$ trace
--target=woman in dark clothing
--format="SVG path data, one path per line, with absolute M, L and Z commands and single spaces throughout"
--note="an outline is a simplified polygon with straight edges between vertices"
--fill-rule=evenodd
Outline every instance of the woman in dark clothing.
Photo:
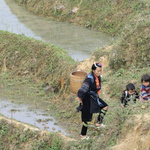
M 81 111 L 81 116 L 83 124 L 81 131 L 81 136 L 80 134 L 81 139 L 86 139 L 90 138 L 86 136 L 88 127 L 88 121 L 89 123 L 92 119 L 93 112 L 94 113 L 99 113 L 97 120 L 96 127 L 102 127 L 106 126 L 102 124 L 103 120 L 104 117 L 108 109 L 108 107 L 107 103 L 104 102 L 99 96 L 100 91 L 101 87 L 101 79 L 100 75 L 102 70 L 102 65 L 99 63 L 94 63 L 92 66 L 91 70 L 92 70 L 90 74 L 87 75 L 81 87 L 78 91 L 78 96 L 80 104 L 84 106 L 83 107 Z

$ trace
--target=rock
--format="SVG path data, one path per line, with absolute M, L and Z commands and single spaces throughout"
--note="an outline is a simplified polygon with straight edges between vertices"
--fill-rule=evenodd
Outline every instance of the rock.
M 62 11 L 66 8 L 65 7 L 64 5 L 59 5 L 59 7 L 58 5 L 56 9 L 60 11 Z
M 75 14 L 76 14 L 79 9 L 80 8 L 75 7 L 70 11 Z

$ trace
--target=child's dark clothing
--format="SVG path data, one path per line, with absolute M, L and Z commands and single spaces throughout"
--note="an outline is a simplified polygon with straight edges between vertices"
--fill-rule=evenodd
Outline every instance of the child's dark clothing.
M 133 95 L 130 95 L 126 89 L 125 92 L 124 90 L 121 98 L 120 99 L 121 103 L 125 108 L 128 104 L 129 106 L 129 103 L 136 103 L 136 99 L 139 99 L 139 94 L 135 91 Z

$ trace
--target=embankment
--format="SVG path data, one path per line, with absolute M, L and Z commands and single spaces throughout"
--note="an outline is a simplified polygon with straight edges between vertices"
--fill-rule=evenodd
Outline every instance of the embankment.
M 26 150 L 47 149 L 55 149 L 59 150 L 60 149 L 65 150 L 67 145 L 70 141 L 74 141 L 75 140 L 68 137 L 65 137 L 63 134 L 59 133 L 55 133 L 44 131 L 41 130 L 37 128 L 27 124 L 21 123 L 15 120 L 6 118 L 7 117 L 0 116 L 0 139 L 4 139 L 2 140 L 0 140 L 0 149 L 9 149 L 16 150 L 14 149 L 21 150 L 21 149 Z
M 150 61 L 149 49 L 150 45 L 149 41 L 150 37 L 149 19 L 150 17 L 149 12 L 150 2 L 146 0 L 139 1 L 135 0 L 131 1 L 120 0 L 108 1 L 89 1 L 88 4 L 86 0 L 76 1 L 63 1 L 63 2 L 51 0 L 50 1 L 44 0 L 35 1 L 25 0 L 14 0 L 35 14 L 45 17 L 61 21 L 67 21 L 72 23 L 81 25 L 85 27 L 105 32 L 112 35 L 119 37 L 114 43 L 108 47 L 96 50 L 92 58 L 89 58 L 90 63 L 97 61 L 102 61 L 107 63 L 107 68 L 104 68 L 103 79 L 103 84 L 101 96 L 105 98 L 108 103 L 110 108 L 104 123 L 108 124 L 106 129 L 97 131 L 93 129 L 89 129 L 89 134 L 92 138 L 88 141 L 81 141 L 72 145 L 72 149 L 87 149 L 91 148 L 95 150 L 100 147 L 105 150 L 116 144 L 116 140 L 123 136 L 129 139 L 128 132 L 131 128 L 132 122 L 125 126 L 124 123 L 130 118 L 134 118 L 135 114 L 145 114 L 149 113 L 149 109 L 150 107 L 148 103 L 140 103 L 139 101 L 134 105 L 125 109 L 120 109 L 118 100 L 127 83 L 131 82 L 134 83 L 138 91 L 141 85 L 140 80 L 143 73 L 150 73 L 149 67 Z M 24 36 L 17 36 L 12 34 L 1 32 L 0 36 L 2 41 L 0 46 L 2 50 L 0 54 L 1 63 L 0 66 L 3 72 L 11 71 L 14 75 L 27 76 L 32 78 L 36 81 L 41 80 L 52 83 L 53 88 L 57 91 L 60 85 L 65 85 L 66 89 L 69 87 L 69 78 L 66 74 L 75 68 L 76 64 L 61 51 L 54 47 L 55 46 L 50 47 L 46 44 L 41 43 L 31 39 L 27 40 Z M 74 131 L 79 132 L 80 125 L 79 116 L 74 113 L 76 104 L 75 99 L 71 93 L 70 93 L 61 98 L 57 97 L 53 104 L 58 104 L 55 108 L 60 114 L 61 120 L 69 122 L 73 132 Z M 136 126 L 136 119 L 135 122 L 135 128 L 133 127 L 137 133 L 129 134 L 136 137 L 136 144 L 130 147 L 131 149 L 146 150 L 142 143 L 148 146 L 147 139 L 149 139 L 149 122 L 145 119 L 139 123 L 142 125 Z M 82 61 L 79 69 L 83 70 L 89 64 L 87 59 L 87 63 Z M 62 76 L 65 76 L 67 81 L 61 80 L 63 84 L 56 79 L 61 79 Z M 141 136 L 146 133 L 146 140 L 141 141 Z M 90 66 L 86 68 L 90 71 Z M 127 141 L 124 145 L 128 145 Z M 124 138 L 121 139 L 128 141 Z
M 27 10 L 37 15 L 43 16 L 48 18 L 52 18 L 56 20 L 61 21 L 68 22 L 80 25 L 85 27 L 88 28 L 96 29 L 96 30 L 108 33 L 112 35 L 118 35 L 120 36 L 124 30 L 124 29 L 128 28 L 127 24 L 132 24 L 132 27 L 136 27 L 136 24 L 133 23 L 132 20 L 138 21 L 137 17 L 141 16 L 145 17 L 147 15 L 148 17 L 148 11 L 150 4 L 149 0 L 132 0 L 132 2 L 128 0 L 112 0 L 114 1 L 107 0 L 95 1 L 97 0 L 92 1 L 80 0 L 81 1 L 75 0 L 69 0 L 71 1 L 65 0 L 62 1 L 58 0 L 48 0 L 50 1 L 44 0 L 35 1 L 27 0 L 13 0 L 16 2 L 20 5 L 24 6 Z
M 0 31 L 0 42 L 1 40 L 0 47 L 1 51 L 0 52 L 0 68 L 2 68 L 2 72 L 10 71 L 10 72 L 16 76 L 28 76 L 36 81 L 41 81 L 46 84 L 50 84 L 51 90 L 57 92 L 61 90 L 66 90 L 69 82 L 69 73 L 74 69 L 76 64 L 74 60 L 70 57 L 68 55 L 66 51 L 60 48 L 53 45 L 47 44 L 43 42 L 29 38 L 28 38 L 23 35 L 9 34 L 11 33 Z

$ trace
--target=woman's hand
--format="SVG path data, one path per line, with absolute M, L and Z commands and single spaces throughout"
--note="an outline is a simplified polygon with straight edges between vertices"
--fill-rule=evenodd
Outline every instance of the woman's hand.
M 82 99 L 78 97 L 78 101 L 82 106 L 83 104 Z
M 78 100 L 81 105 L 83 105 L 83 104 L 82 100 Z

